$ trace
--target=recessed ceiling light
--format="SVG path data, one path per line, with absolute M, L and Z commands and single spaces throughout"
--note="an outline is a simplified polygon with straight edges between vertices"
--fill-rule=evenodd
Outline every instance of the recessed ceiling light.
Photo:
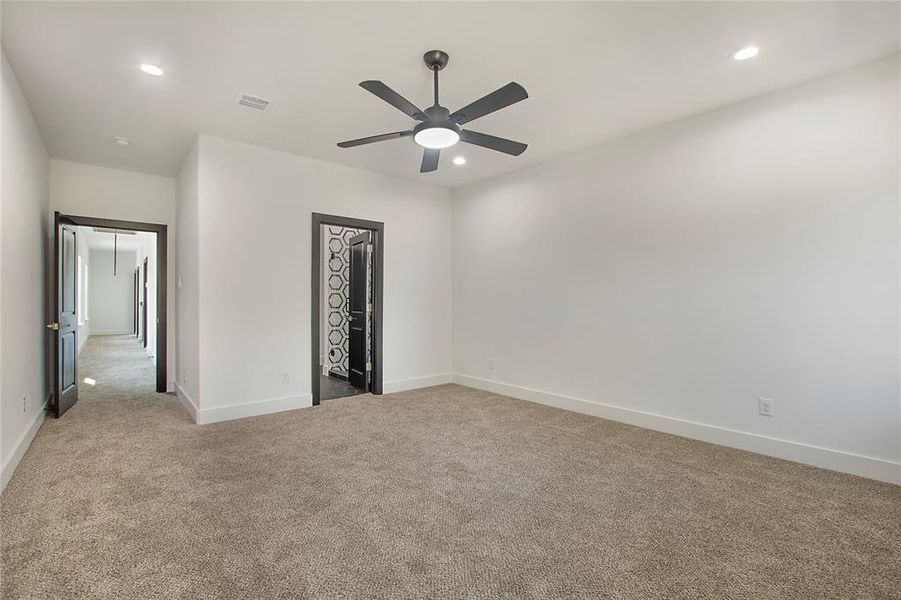
M 129 146 L 132 142 L 127 138 L 121 137 L 117 137 L 113 139 L 115 144 L 120 146 L 125 147 Z
M 755 46 L 749 46 L 736 51 L 732 55 L 733 60 L 741 61 L 746 60 L 755 57 L 759 52 L 759 48 Z
M 156 65 L 150 64 L 140 64 L 140 69 L 145 73 L 149 75 L 156 76 L 162 76 L 164 73 L 162 69 Z
M 453 164 L 458 165 L 456 166 L 461 166 L 466 164 L 466 160 L 463 156 L 458 156 L 453 159 Z

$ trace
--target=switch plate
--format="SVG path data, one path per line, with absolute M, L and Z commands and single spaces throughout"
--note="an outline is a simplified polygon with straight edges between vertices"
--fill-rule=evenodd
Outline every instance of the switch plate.
M 759 398 L 758 403 L 759 415 L 761 416 L 772 417 L 774 414 L 774 400 L 767 398 Z

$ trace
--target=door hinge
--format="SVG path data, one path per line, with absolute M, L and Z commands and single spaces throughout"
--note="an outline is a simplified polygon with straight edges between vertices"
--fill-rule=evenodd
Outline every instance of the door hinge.
M 50 323 L 45 326 L 49 329 L 55 330 L 59 330 L 61 325 L 57 322 L 53 322 L 55 323 Z
M 368 312 L 372 312 L 373 310 L 373 305 L 370 303 L 368 303 L 367 306 L 367 310 Z
M 366 371 L 371 371 L 372 369 L 372 364 L 371 362 L 367 362 L 366 365 Z

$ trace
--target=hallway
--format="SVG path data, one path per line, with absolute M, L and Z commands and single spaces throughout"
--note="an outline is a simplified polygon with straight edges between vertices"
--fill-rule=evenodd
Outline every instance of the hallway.
M 79 357 L 78 368 L 79 403 L 118 402 L 158 397 L 155 388 L 155 366 L 152 359 L 147 355 L 139 340 L 132 335 L 107 335 L 90 337 Z M 85 383 L 85 377 L 95 381 L 93 385 Z

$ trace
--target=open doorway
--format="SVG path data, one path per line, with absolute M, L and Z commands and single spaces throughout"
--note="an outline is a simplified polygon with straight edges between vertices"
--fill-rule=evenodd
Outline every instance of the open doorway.
M 322 401 L 365 393 L 382 394 L 382 278 L 384 225 L 378 222 L 313 213 L 312 282 L 312 363 L 311 367 L 313 404 L 318 405 Z
M 56 317 L 48 326 L 54 333 L 52 348 L 52 396 L 49 412 L 59 417 L 78 401 L 106 401 L 134 399 L 166 391 L 166 226 L 60 214 L 55 213 L 55 284 L 51 303 Z

